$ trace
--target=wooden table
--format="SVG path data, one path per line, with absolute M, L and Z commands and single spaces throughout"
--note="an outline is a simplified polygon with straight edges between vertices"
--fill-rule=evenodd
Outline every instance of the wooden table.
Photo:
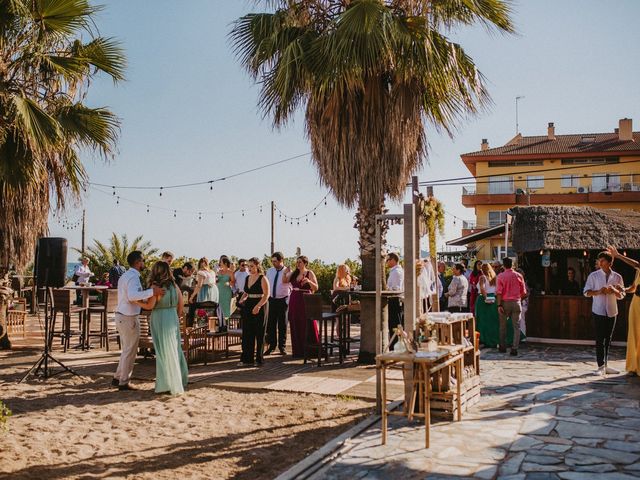
M 83 315 L 81 338 L 81 346 L 84 350 L 86 344 L 87 348 L 91 348 L 88 344 L 88 335 L 87 328 L 88 322 L 89 302 L 90 304 L 89 292 L 106 290 L 110 287 L 103 285 L 69 285 L 62 288 L 78 291 L 82 293 L 82 306 L 86 309 Z
M 386 444 L 389 415 L 407 416 L 410 420 L 414 417 L 423 417 L 425 421 L 425 449 L 430 447 L 430 381 L 431 375 L 448 366 L 454 364 L 456 369 L 456 380 L 458 411 L 457 420 L 461 421 L 461 391 L 463 364 L 462 345 L 459 349 L 452 352 L 452 348 L 440 349 L 435 352 L 399 353 L 392 352 L 376 356 L 376 367 L 381 373 L 382 407 L 382 445 Z M 387 407 L 386 384 L 386 369 L 397 363 L 411 363 L 414 370 L 414 383 L 411 397 L 407 410 L 402 412 L 389 411 Z M 418 404 L 418 413 L 415 412 L 416 400 Z

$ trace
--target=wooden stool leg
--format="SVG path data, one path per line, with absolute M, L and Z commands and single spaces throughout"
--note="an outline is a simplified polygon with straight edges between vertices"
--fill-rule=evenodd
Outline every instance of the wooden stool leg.
M 381 381 L 382 405 L 382 429 L 381 433 L 382 437 L 382 445 L 386 445 L 388 424 L 387 405 L 386 378 L 386 365 L 383 363 L 381 367 L 382 378 Z
M 462 420 L 461 401 L 461 386 L 463 378 L 462 377 L 463 371 L 462 373 L 463 365 L 463 356 L 457 362 L 456 384 L 457 394 L 457 420 L 460 421 Z
M 424 398 L 425 406 L 424 412 L 425 414 L 425 448 L 430 448 L 430 396 L 429 367 L 424 363 L 421 367 L 422 373 L 425 380 L 425 394 Z

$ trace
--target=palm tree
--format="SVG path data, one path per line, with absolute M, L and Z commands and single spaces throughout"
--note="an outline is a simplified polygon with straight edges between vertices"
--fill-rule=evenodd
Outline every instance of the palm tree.
M 158 249 L 152 247 L 151 242 L 144 240 L 142 235 L 138 236 L 130 243 L 126 233 L 120 237 L 113 232 L 108 245 L 94 238 L 94 245 L 87 248 L 84 254 L 89 260 L 89 266 L 92 272 L 99 276 L 111 268 L 114 260 L 118 260 L 121 265 L 127 265 L 127 255 L 133 251 L 138 250 L 142 252 L 145 258 L 150 258 L 158 252 Z M 73 248 L 81 256 L 83 252 L 79 249 Z
M 311 142 L 312 156 L 322 183 L 329 187 L 338 201 L 347 208 L 357 206 L 356 220 L 363 271 L 363 289 L 375 289 L 375 248 L 375 215 L 383 213 L 386 198 L 397 200 L 403 197 L 407 180 L 422 164 L 427 152 L 426 128 L 429 123 L 450 133 L 458 120 L 483 108 L 489 101 L 482 76 L 463 48 L 446 37 L 445 33 L 460 27 L 479 23 L 502 32 L 513 32 L 508 0 L 269 0 L 267 4 L 274 7 L 272 12 L 247 14 L 236 21 L 231 34 L 231 40 L 242 64 L 261 85 L 259 105 L 266 116 L 271 117 L 275 127 L 283 126 L 299 107 L 304 107 L 306 132 Z M 373 305 L 364 304 L 360 361 L 370 361 L 374 355 L 375 331 Z
M 96 30 L 94 16 L 99 9 L 87 0 L 0 0 L 0 271 L 12 264 L 21 269 L 33 256 L 35 240 L 47 232 L 47 221 L 50 205 L 61 211 L 68 203 L 79 203 L 86 176 L 80 154 L 95 152 L 107 160 L 114 154 L 120 121 L 106 108 L 91 108 L 84 103 L 91 81 L 101 71 L 117 82 L 124 79 L 125 59 L 121 47 L 112 39 L 101 37 Z

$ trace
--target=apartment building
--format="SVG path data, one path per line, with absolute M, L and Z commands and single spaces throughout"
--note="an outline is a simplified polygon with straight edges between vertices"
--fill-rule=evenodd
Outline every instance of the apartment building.
M 608 209 L 631 209 L 640 211 L 640 132 L 633 132 L 632 120 L 626 118 L 620 120 L 617 128 L 608 133 L 593 133 L 557 135 L 553 123 L 549 123 L 546 136 L 527 136 L 517 135 L 503 146 L 490 148 L 487 139 L 482 139 L 481 150 L 461 155 L 461 159 L 475 178 L 475 184 L 463 187 L 462 202 L 464 206 L 474 209 L 475 221 L 463 223 L 462 237 L 446 243 L 450 245 L 465 245 L 476 251 L 476 257 L 482 259 L 500 258 L 505 252 L 505 224 L 508 209 L 516 205 L 560 205 L 589 206 Z

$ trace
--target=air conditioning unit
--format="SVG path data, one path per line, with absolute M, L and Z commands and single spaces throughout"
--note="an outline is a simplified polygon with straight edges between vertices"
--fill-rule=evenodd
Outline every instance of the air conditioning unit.
M 589 191 L 589 187 L 581 186 L 577 188 L 577 193 L 588 193 Z

